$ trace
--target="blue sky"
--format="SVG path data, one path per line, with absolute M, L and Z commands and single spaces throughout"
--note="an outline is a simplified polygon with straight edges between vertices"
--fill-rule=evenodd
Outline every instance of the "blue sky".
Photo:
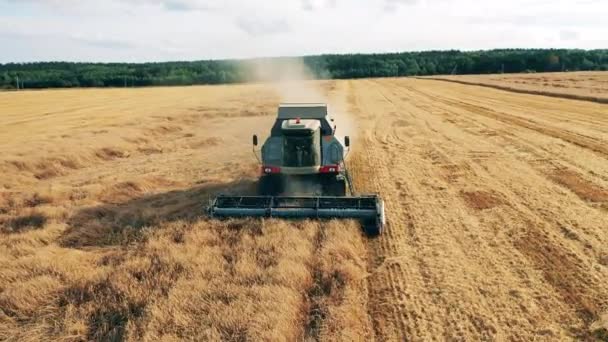
M 608 48 L 608 0 L 522 0 L 500 1 L 465 0 L 286 0 L 278 1 L 238 0 L 0 0 L 0 63 L 32 61 L 118 61 L 133 62 L 301 55 L 327 53 L 406 51 L 436 49 L 482 49 L 516 47 Z

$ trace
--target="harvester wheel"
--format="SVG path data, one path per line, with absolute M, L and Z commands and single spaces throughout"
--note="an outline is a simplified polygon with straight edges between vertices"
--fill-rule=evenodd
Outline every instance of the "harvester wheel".
M 366 221 L 363 223 L 363 227 L 365 234 L 369 237 L 375 237 L 379 236 L 382 232 L 382 226 L 377 223 L 376 220 L 368 220 L 370 221 Z

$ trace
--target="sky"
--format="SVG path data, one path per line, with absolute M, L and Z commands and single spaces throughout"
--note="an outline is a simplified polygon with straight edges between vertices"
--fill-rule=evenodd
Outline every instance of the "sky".
M 0 63 L 40 61 L 139 62 L 312 55 L 324 53 L 364 53 L 454 49 L 469 50 L 500 48 L 608 48 L 608 0 L 360 0 L 92 0 L 0 0 Z

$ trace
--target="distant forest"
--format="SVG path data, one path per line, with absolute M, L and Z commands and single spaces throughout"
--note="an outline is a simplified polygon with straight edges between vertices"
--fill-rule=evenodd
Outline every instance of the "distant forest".
M 280 58 L 237 60 L 210 60 L 186 62 L 142 63 L 133 64 L 125 63 L 82 63 L 60 62 L 16 63 L 0 64 L 0 89 L 33 88 L 162 86 L 237 83 L 282 77 L 283 67 L 295 61 L 304 63 L 312 78 L 323 79 L 342 79 L 376 77 L 415 76 L 450 74 L 524 73 L 537 72 L 608 70 L 608 50 L 548 49 L 508 49 L 504 50 L 474 51 L 434 51 L 374 54 L 354 54 L 309 56 L 300 58 Z M 267 67 L 265 72 L 252 74 L 250 69 L 258 63 L 280 66 L 271 74 Z

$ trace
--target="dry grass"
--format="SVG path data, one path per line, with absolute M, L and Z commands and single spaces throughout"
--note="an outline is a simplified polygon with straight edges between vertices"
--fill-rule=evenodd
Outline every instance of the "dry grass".
M 209 198 L 219 193 L 254 193 L 258 167 L 251 153 L 251 135 L 268 133 L 278 96 L 266 85 L 169 88 L 74 90 L 0 93 L 0 268 L 0 340 L 17 341 L 62 340 L 227 340 L 231 341 L 284 340 L 556 340 L 605 338 L 608 297 L 607 173 L 606 142 L 608 119 L 602 104 L 527 96 L 492 89 L 425 80 L 387 79 L 314 83 L 336 103 L 335 112 L 350 112 L 354 150 L 350 159 L 357 190 L 383 194 L 389 221 L 385 236 L 370 241 L 362 235 L 358 223 L 349 221 L 209 220 L 203 210 Z
M 306 264 L 312 257 L 315 229 L 286 227 L 282 222 L 212 222 L 200 221 L 194 224 L 178 221 L 148 229 L 143 233 L 141 242 L 128 248 L 117 248 L 93 254 L 76 250 L 46 248 L 45 252 L 15 257 L 2 272 L 2 337 L 17 340 L 69 339 L 82 340 L 113 340 L 118 339 L 141 340 L 155 340 L 162 338 L 207 340 L 211 339 L 240 340 L 276 339 L 281 336 L 297 337 L 300 333 L 305 314 L 301 295 L 312 283 L 312 276 Z
M 503 202 L 493 194 L 487 192 L 481 191 L 467 191 L 460 193 L 465 200 L 468 206 L 474 209 L 479 210 L 484 210 L 493 208 L 498 206 L 502 204 Z
M 524 93 L 557 97 L 603 103 L 608 103 L 608 72 L 571 72 L 567 73 L 516 74 L 488 75 L 443 76 L 437 77 L 427 77 L 431 79 L 445 80 L 459 83 L 492 87 L 498 89 Z
M 352 326 L 351 318 L 363 323 L 367 318 L 363 298 L 358 298 L 363 283 L 366 249 L 357 223 L 330 223 L 247 220 L 218 222 L 206 220 L 204 209 L 208 199 L 219 192 L 254 193 L 257 170 L 249 145 L 251 133 L 265 134 L 273 119 L 269 114 L 276 101 L 270 89 L 260 85 L 231 87 L 198 87 L 185 90 L 169 89 L 53 91 L 17 94 L 1 107 L 0 127 L 17 127 L 0 130 L 2 155 L 0 169 L 6 176 L 0 182 L 0 298 L 0 340 L 19 341 L 58 340 L 287 340 L 352 337 L 368 333 L 365 326 Z M 47 108 L 48 103 L 57 103 L 57 108 Z M 51 111 L 53 115 L 37 115 Z
M 223 222 L 200 220 L 194 222 L 180 220 L 146 227 L 136 232 L 137 238 L 105 237 L 104 248 L 96 251 L 59 247 L 52 241 L 62 236 L 56 227 L 49 231 L 6 237 L 3 241 L 5 267 L 0 272 L 0 339 L 22 341 L 53 339 L 82 340 L 154 340 L 163 339 L 222 340 L 271 340 L 332 337 L 352 339 L 365 334 L 366 312 L 358 297 L 364 274 L 363 248 L 359 225 L 331 223 L 322 230 L 318 224 L 260 220 Z M 92 241 L 88 231 L 81 236 L 70 235 L 69 241 Z M 95 236 L 96 243 L 104 236 Z
M 309 314 L 306 329 L 306 340 L 329 340 L 344 341 L 369 340 L 373 335 L 367 312 L 367 281 L 365 253 L 366 248 L 359 232 L 360 228 L 356 222 L 351 222 L 346 225 L 335 221 L 329 223 L 321 233 L 318 250 L 313 261 L 313 274 L 315 281 L 314 286 L 309 289 Z
M 565 170 L 557 170 L 550 176 L 554 181 L 566 187 L 578 195 L 581 199 L 592 202 L 599 203 L 608 202 L 608 190 L 604 189 L 585 179 L 577 173 L 570 170 Z

